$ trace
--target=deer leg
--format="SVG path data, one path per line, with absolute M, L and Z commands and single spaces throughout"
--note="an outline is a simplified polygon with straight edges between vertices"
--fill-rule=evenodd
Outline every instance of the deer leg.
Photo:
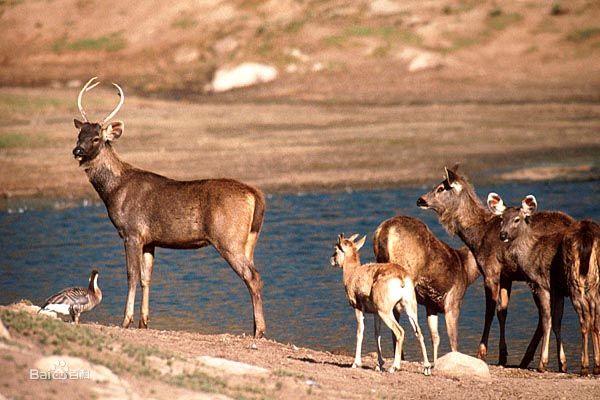
M 361 359 L 362 345 L 364 329 L 364 315 L 361 309 L 355 309 L 355 316 L 357 324 L 356 337 L 356 343 L 355 356 L 354 361 L 351 368 L 356 368 L 361 366 Z
M 538 310 L 538 323 L 535 331 L 532 337 L 524 355 L 519 365 L 519 368 L 526 369 L 534 358 L 536 350 L 542 337 L 543 333 L 542 315 L 541 310 L 542 306 L 538 298 L 533 291 L 533 298 L 535 303 Z
M 540 360 L 537 368 L 539 372 L 545 372 L 547 368 L 549 353 L 549 347 L 550 333 L 552 328 L 551 319 L 552 318 L 551 314 L 550 293 L 547 291 L 537 287 L 536 295 L 539 296 L 539 300 L 541 305 L 542 327 L 543 331 L 542 346 Z
M 394 354 L 394 358 L 393 365 L 390 367 L 389 372 L 393 372 L 400 369 L 401 363 L 401 355 L 404 337 L 404 330 L 395 319 L 392 311 L 386 312 L 380 310 L 378 313 L 379 316 L 387 326 L 391 329 L 394 334 L 396 338 L 396 344 Z
M 400 317 L 402 310 L 401 306 L 397 305 L 393 310 L 393 314 L 396 321 L 400 322 Z M 392 351 L 395 352 L 396 346 L 396 337 L 392 330 L 391 336 L 392 344 Z M 405 360 L 405 356 L 403 351 L 402 350 L 401 356 L 401 360 Z
M 122 324 L 122 328 L 128 328 L 133 320 L 135 300 L 137 284 L 140 274 L 140 270 L 142 262 L 142 247 L 141 242 L 135 239 L 127 238 L 125 240 L 125 247 L 127 268 L 128 290 L 127 300 L 124 312 L 124 318 Z
M 593 322 L 590 322 L 590 328 L 592 336 L 592 344 L 594 348 L 594 366 L 593 375 L 600 375 L 600 302 L 593 299 L 589 300 L 591 311 L 590 320 Z M 597 295 L 596 299 L 600 300 L 600 296 Z
M 494 317 L 494 311 L 496 307 L 496 301 L 494 298 L 492 289 L 489 288 L 486 279 L 486 284 L 484 288 L 485 292 L 485 301 L 486 305 L 485 314 L 484 327 L 481 338 L 478 351 L 478 358 L 485 361 L 487 357 L 488 347 L 488 340 L 492 321 Z
M 438 326 L 438 316 L 436 312 L 431 307 L 426 307 L 427 321 L 431 337 L 433 352 L 433 364 L 434 366 L 437 360 L 438 352 L 440 341 Z
M 223 250 L 215 244 L 215 247 L 236 273 L 245 283 L 249 291 L 252 300 L 254 321 L 254 334 L 255 338 L 260 338 L 264 337 L 266 330 L 266 325 L 264 317 L 262 294 L 263 282 L 259 272 L 255 268 L 254 263 L 245 256 L 243 247 L 240 251 L 233 251 Z
M 140 282 L 142 290 L 142 298 L 140 314 L 139 329 L 148 329 L 149 309 L 149 294 L 153 270 L 154 258 L 154 247 L 144 249 L 143 256 L 143 262 L 141 268 Z
M 378 361 L 376 368 L 377 371 L 383 371 L 384 360 L 381 349 L 381 337 L 380 333 L 381 327 L 381 318 L 375 312 L 374 317 L 374 326 L 376 346 Z
M 497 316 L 499 323 L 500 332 L 499 349 L 499 359 L 498 364 L 504 367 L 507 363 L 508 354 L 505 336 L 505 331 L 508 305 L 512 288 L 512 281 L 508 280 L 501 280 L 499 297 L 499 301 L 497 305 Z
M 561 336 L 561 326 L 564 308 L 564 297 L 561 293 L 557 293 L 552 295 L 551 303 L 552 309 L 552 329 L 555 335 L 556 342 L 557 348 L 557 352 L 559 371 L 565 373 L 567 372 L 567 364 L 566 357 Z
M 581 346 L 581 363 L 580 376 L 587 376 L 589 372 L 588 340 L 589 317 L 588 314 L 589 310 L 587 310 L 588 306 L 583 298 L 579 295 L 574 295 L 576 296 L 572 296 L 572 303 L 574 308 L 577 313 L 579 318 L 580 328 L 580 332 L 582 337 Z
M 423 337 L 422 332 L 418 323 L 418 315 L 416 298 L 413 297 L 412 299 L 407 299 L 404 301 L 405 305 L 406 313 L 414 333 L 416 337 L 419 342 L 421 348 L 423 360 L 423 373 L 427 376 L 431 375 L 431 365 L 428 360 L 427 352 Z
M 458 321 L 460 313 L 459 307 L 455 307 L 447 310 L 445 314 L 446 325 L 447 333 L 449 338 L 450 346 L 452 351 L 458 351 Z

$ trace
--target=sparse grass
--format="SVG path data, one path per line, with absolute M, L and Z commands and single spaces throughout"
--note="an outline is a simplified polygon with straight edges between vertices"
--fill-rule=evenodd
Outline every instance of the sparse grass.
M 350 39 L 354 38 L 373 37 L 380 38 L 384 43 L 375 55 L 380 56 L 384 55 L 394 42 L 400 42 L 404 44 L 417 46 L 422 43 L 422 38 L 416 33 L 407 29 L 402 29 L 392 26 L 375 27 L 360 25 L 352 25 L 339 34 L 328 36 L 322 38 L 322 43 L 327 46 L 334 47 L 343 47 L 349 43 Z
M 348 38 L 341 35 L 330 35 L 332 36 L 327 36 L 321 39 L 321 41 L 325 46 L 332 47 L 343 47 L 346 43 Z
M 284 31 L 287 33 L 297 33 L 302 29 L 305 24 L 305 20 L 294 20 L 290 22 L 284 27 Z
M 579 29 L 572 32 L 567 35 L 567 39 L 574 42 L 583 42 L 595 37 L 600 36 L 600 27 L 589 27 L 587 28 Z
M 55 98 L 45 97 L 35 97 L 6 93 L 2 93 L 0 96 L 0 113 L 25 112 L 51 110 L 68 105 L 66 102 Z
M 125 48 L 127 44 L 122 32 L 115 32 L 110 34 L 94 38 L 85 38 L 69 41 L 66 35 L 54 41 L 52 45 L 52 51 L 56 53 L 61 53 L 65 51 L 81 51 L 102 50 L 111 52 L 121 50 Z
M 190 17 L 186 16 L 182 16 L 177 19 L 172 23 L 172 27 L 174 28 L 183 29 L 183 30 L 192 28 L 197 25 L 197 21 L 194 19 Z
M 495 8 L 490 11 L 486 20 L 486 24 L 488 28 L 493 30 L 500 31 L 505 29 L 509 26 L 522 20 L 523 16 L 518 13 L 504 13 L 500 8 Z
M 0 133 L 0 149 L 22 148 L 41 147 L 49 142 L 48 136 L 41 134 L 37 134 L 34 136 L 26 135 L 18 133 Z

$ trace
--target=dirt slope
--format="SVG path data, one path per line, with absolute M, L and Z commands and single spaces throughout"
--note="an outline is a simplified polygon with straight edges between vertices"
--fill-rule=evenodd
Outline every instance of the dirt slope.
M 501 101 L 527 98 L 598 99 L 600 90 L 600 3 L 590 0 L 552 1 L 403 0 L 332 0 L 328 1 L 256 0 L 98 1 L 65 0 L 41 1 L 9 1 L 0 2 L 0 85 L 76 85 L 93 75 L 121 82 L 140 92 L 200 96 L 216 68 L 246 61 L 264 62 L 278 67 L 281 77 L 274 83 L 217 97 L 227 99 L 280 98 L 344 102 Z

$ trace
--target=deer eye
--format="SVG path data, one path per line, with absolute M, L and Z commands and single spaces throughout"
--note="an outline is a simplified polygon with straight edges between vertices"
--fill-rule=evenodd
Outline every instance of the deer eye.
M 514 223 L 519 223 L 520 221 L 520 217 L 517 217 L 514 219 Z
M 99 142 L 100 140 L 100 138 L 98 137 L 94 137 L 93 142 L 95 144 Z
M 439 186 L 436 191 L 438 193 L 440 193 L 444 191 L 444 187 L 443 186 Z

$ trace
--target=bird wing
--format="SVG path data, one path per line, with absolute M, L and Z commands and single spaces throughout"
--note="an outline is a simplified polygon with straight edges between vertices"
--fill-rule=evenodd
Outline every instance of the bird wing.
M 78 288 L 68 288 L 63 290 L 47 299 L 43 307 L 44 308 L 50 304 L 66 304 L 71 306 L 76 305 L 83 305 L 89 303 L 88 290 L 87 288 L 76 287 Z

